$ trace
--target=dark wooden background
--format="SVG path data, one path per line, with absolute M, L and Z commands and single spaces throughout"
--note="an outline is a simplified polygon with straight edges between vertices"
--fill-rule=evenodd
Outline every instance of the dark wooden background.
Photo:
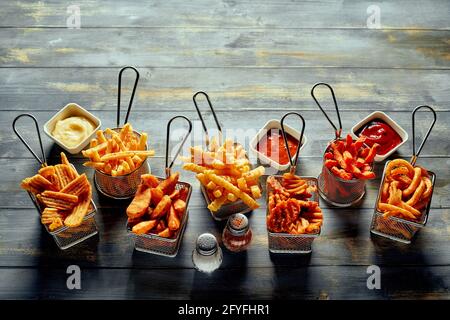
M 0 298 L 41 299 L 111 299 L 220 298 L 371 299 L 450 298 L 450 196 L 449 191 L 450 51 L 449 1 L 435 1 L 407 0 L 380 2 L 382 29 L 368 29 L 366 25 L 368 1 L 206 1 L 99 1 L 77 0 L 81 10 L 81 29 L 66 29 L 67 1 L 3 1 L 0 5 L 0 193 Z M 370 236 L 369 230 L 379 179 L 369 182 L 364 200 L 356 208 L 338 209 L 324 205 L 325 223 L 321 236 L 314 242 L 312 255 L 302 256 L 270 255 L 267 248 L 264 204 L 249 216 L 255 237 L 251 248 L 244 254 L 231 254 L 225 250 L 222 268 L 211 275 L 200 274 L 193 269 L 190 256 L 198 233 L 209 231 L 219 236 L 223 226 L 214 222 L 209 215 L 193 175 L 183 171 L 183 179 L 194 185 L 187 230 L 178 256 L 173 259 L 135 252 L 125 230 L 124 204 L 95 196 L 99 211 L 96 217 L 100 235 L 66 251 L 60 251 L 41 226 L 31 202 L 19 187 L 20 179 L 33 174 L 39 166 L 11 131 L 12 118 L 23 112 L 32 112 L 42 125 L 66 103 L 77 102 L 102 119 L 104 127 L 115 125 L 117 72 L 124 65 L 136 65 L 142 74 L 131 119 L 135 129 L 147 131 L 157 156 L 150 160 L 154 173 L 163 174 L 166 122 L 179 113 L 197 120 L 191 99 L 193 93 L 201 89 L 209 93 L 224 127 L 258 130 L 268 119 L 279 118 L 288 111 L 300 111 L 307 120 L 306 136 L 310 139 L 300 158 L 299 174 L 317 176 L 321 168 L 321 154 L 332 134 L 330 127 L 311 99 L 309 92 L 314 83 L 325 80 L 334 86 L 340 106 L 345 130 L 374 110 L 385 111 L 411 133 L 411 109 L 420 104 L 429 104 L 438 111 L 438 121 L 418 163 L 438 173 L 429 222 L 410 246 Z M 69 291 L 66 287 L 66 268 L 73 263 L 82 268 L 82 290 Z M 382 290 L 368 290 L 366 285 L 368 265 L 381 266 Z M 46 151 L 52 163 L 60 150 L 44 136 Z M 421 116 L 418 122 L 418 137 L 422 136 L 429 117 Z M 396 156 L 409 158 L 412 146 L 410 140 Z M 82 159 L 75 155 L 73 162 L 83 172 Z M 375 169 L 381 174 L 383 163 Z M 124 85 L 132 83 L 129 76 Z

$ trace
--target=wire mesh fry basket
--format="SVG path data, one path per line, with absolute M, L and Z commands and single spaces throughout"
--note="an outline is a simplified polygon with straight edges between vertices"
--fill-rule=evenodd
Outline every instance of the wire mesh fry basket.
M 365 186 L 366 180 L 355 178 L 351 180 L 345 180 L 334 175 L 325 165 L 325 157 L 323 157 L 323 164 L 322 171 L 318 178 L 318 188 L 320 195 L 325 201 L 334 206 L 341 207 L 348 207 L 356 204 L 365 196 Z M 325 154 L 329 149 L 332 143 L 344 140 L 341 139 L 342 129 L 342 124 L 339 110 L 334 91 L 330 85 L 325 83 L 316 83 L 311 90 L 311 95 L 319 108 L 334 129 L 335 133 L 335 139 L 329 143 L 324 153 Z M 338 128 L 329 117 L 315 96 L 314 91 L 319 86 L 325 86 L 330 90 L 336 110 L 339 126 Z
M 212 211 L 208 209 L 213 219 L 217 221 L 223 221 L 227 219 L 232 215 L 238 213 L 244 214 L 248 213 L 253 210 L 245 204 L 242 200 L 238 199 L 238 200 L 231 202 L 226 203 L 221 206 L 219 210 L 215 211 Z M 205 136 L 206 146 L 208 149 L 210 140 L 207 127 L 197 102 L 197 96 L 202 95 L 204 96 L 208 104 L 216 125 L 219 135 L 219 143 L 222 144 L 222 139 L 223 135 L 221 126 L 209 97 L 206 92 L 200 91 L 195 93 L 193 97 L 193 101 L 200 120 L 202 124 L 203 131 Z M 208 207 L 214 199 L 210 198 L 206 189 L 201 183 L 200 188 L 206 202 Z M 234 143 L 235 147 L 241 145 L 238 143 Z M 247 161 L 249 157 L 246 155 Z M 259 186 L 262 191 L 261 185 L 259 185 Z M 250 167 L 253 169 L 253 166 Z
M 108 197 L 119 200 L 122 199 L 128 199 L 134 196 L 135 193 L 140 182 L 140 178 L 142 174 L 150 173 L 150 167 L 146 158 L 140 165 L 131 172 L 125 175 L 117 176 L 113 176 L 96 169 L 94 175 L 94 183 L 98 191 L 102 194 Z M 126 69 L 130 69 L 134 71 L 136 75 L 135 81 L 132 92 L 127 111 L 124 123 L 127 123 L 131 109 L 139 78 L 139 72 L 133 67 L 129 66 L 121 69 L 118 78 L 118 90 L 117 113 L 117 127 L 111 130 L 118 132 L 123 128 L 120 125 L 120 111 L 121 89 L 122 74 Z M 134 135 L 138 138 L 140 138 L 141 134 L 133 130 Z M 147 143 L 145 149 L 148 150 Z
M 166 238 L 153 234 L 136 234 L 132 232 L 132 227 L 127 221 L 127 230 L 134 242 L 135 249 L 138 251 L 169 257 L 175 257 L 179 250 L 182 238 L 183 238 L 188 219 L 189 212 L 188 209 L 190 198 L 192 191 L 192 186 L 188 183 L 179 181 L 176 186 L 177 190 L 184 188 L 188 189 L 186 200 L 186 208 L 181 220 L 180 228 L 177 230 L 176 235 L 172 238 Z M 163 180 L 170 176 L 172 167 L 188 137 L 192 129 L 192 124 L 190 120 L 183 116 L 177 116 L 171 119 L 170 119 L 167 125 L 166 147 L 165 160 L 165 168 L 166 177 L 156 177 L 160 180 Z M 169 159 L 169 151 L 170 129 L 171 123 L 178 118 L 186 120 L 189 127 L 187 132 L 174 155 L 170 164 L 168 163 Z
M 321 227 L 317 233 L 311 234 L 306 233 L 302 234 L 295 234 L 271 232 L 267 225 L 268 239 L 268 248 L 271 253 L 280 253 L 295 254 L 299 253 L 304 254 L 312 252 L 312 244 L 315 238 L 319 236 L 321 232 Z M 300 145 L 303 137 L 305 126 L 305 122 L 302 116 L 295 112 L 290 112 L 283 116 L 281 120 L 281 129 L 286 147 L 290 163 L 290 173 L 295 174 L 300 149 Z M 287 143 L 287 139 L 284 127 L 284 122 L 285 118 L 292 114 L 299 116 L 303 123 L 301 134 L 294 160 L 291 155 Z M 270 184 L 266 182 L 266 219 L 269 215 L 269 195 L 273 190 Z M 312 187 L 317 191 L 317 179 L 314 177 L 301 177 L 301 179 L 306 180 L 308 186 Z M 319 196 L 317 192 L 312 192 L 311 200 L 319 203 Z M 272 175 L 271 177 L 275 178 L 278 182 L 282 183 L 283 175 Z
M 97 234 L 98 231 L 95 219 L 95 215 L 97 210 L 95 203 L 91 200 L 89 211 L 85 216 L 81 225 L 77 227 L 70 227 L 64 226 L 52 231 L 45 224 L 44 227 L 49 235 L 50 233 L 58 247 L 62 250 L 68 249 Z M 37 120 L 32 114 L 23 114 L 16 117 L 13 122 L 13 130 L 26 147 L 40 164 L 41 166 L 45 166 L 47 162 L 42 142 Z M 22 136 L 17 130 L 16 125 L 18 119 L 25 116 L 29 117 L 34 121 L 42 155 L 42 159 L 36 154 Z M 26 191 L 37 210 L 40 217 L 44 209 L 40 204 L 32 192 Z M 72 168 L 76 171 L 75 167 L 71 164 Z
M 374 212 L 370 228 L 371 233 L 396 241 L 407 244 L 410 244 L 413 238 L 418 231 L 425 226 L 428 220 L 435 184 L 436 176 L 435 172 L 427 171 L 432 184 L 432 191 L 426 207 L 422 211 L 422 213 L 418 221 L 412 221 L 398 217 L 392 216 L 384 216 L 384 213 L 378 210 L 378 204 L 381 199 L 382 191 L 386 176 L 386 169 L 391 161 L 387 161 L 383 173 L 377 198 L 375 205 Z M 414 166 L 425 143 L 436 121 L 436 113 L 430 106 L 420 106 L 415 108 L 412 114 L 413 147 L 413 155 L 410 163 Z M 432 112 L 434 119 L 417 151 L 415 147 L 415 113 L 422 108 L 428 109 Z

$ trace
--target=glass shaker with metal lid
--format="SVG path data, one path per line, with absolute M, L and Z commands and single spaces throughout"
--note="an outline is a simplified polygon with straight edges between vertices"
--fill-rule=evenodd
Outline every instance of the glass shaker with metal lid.
M 239 213 L 233 215 L 229 217 L 227 224 L 223 232 L 222 239 L 223 243 L 227 249 L 234 252 L 238 252 L 246 250 L 249 246 L 252 238 L 252 232 L 249 226 L 248 218 L 244 215 Z
M 192 257 L 193 263 L 196 269 L 202 272 L 209 273 L 219 268 L 222 262 L 223 257 L 222 255 L 222 251 L 218 244 L 215 236 L 209 233 L 205 233 L 200 235 L 197 239 L 196 243 L 196 247 L 193 252 Z

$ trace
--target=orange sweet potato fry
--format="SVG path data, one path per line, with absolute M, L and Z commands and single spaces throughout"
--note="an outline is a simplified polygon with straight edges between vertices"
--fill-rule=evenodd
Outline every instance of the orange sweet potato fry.
M 158 221 L 156 220 L 151 220 L 147 221 L 144 221 L 137 224 L 132 228 L 132 232 L 138 234 L 143 234 L 147 233 L 151 230 L 157 225 Z
M 129 218 L 134 219 L 135 219 L 144 215 L 148 209 L 151 199 L 151 193 L 150 189 L 146 186 L 142 184 L 138 187 L 136 194 L 135 195 L 135 196 L 130 204 L 127 209 L 126 212 Z
M 177 213 L 181 214 L 185 211 L 186 207 L 186 202 L 183 200 L 179 199 L 174 202 L 173 206 Z
M 153 206 L 157 206 L 163 197 L 164 195 L 163 191 L 158 187 L 154 188 L 151 188 L 151 202 Z
M 179 229 L 180 227 L 180 220 L 174 207 L 175 206 L 171 206 L 169 210 L 168 217 L 167 222 L 168 220 L 168 227 L 171 231 L 175 231 Z
M 163 217 L 167 212 L 171 206 L 172 202 L 169 196 L 168 195 L 164 195 L 161 200 L 155 208 L 151 214 L 150 218 L 153 219 L 155 219 Z
M 162 190 L 164 194 L 169 194 L 173 192 L 178 181 L 179 177 L 179 172 L 175 172 L 177 173 L 172 174 L 166 179 L 159 184 L 158 187 Z
M 160 182 L 159 182 L 158 178 L 157 178 L 151 174 L 145 174 L 141 176 L 141 179 L 144 184 L 151 188 L 154 188 L 158 186 Z
M 168 238 L 172 237 L 173 233 L 172 232 L 169 228 L 167 228 L 162 231 L 158 233 L 158 236 L 166 238 Z

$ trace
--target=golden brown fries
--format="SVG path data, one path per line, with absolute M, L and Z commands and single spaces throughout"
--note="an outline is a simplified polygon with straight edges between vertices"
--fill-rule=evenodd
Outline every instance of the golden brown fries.
M 385 177 L 382 183 L 382 189 L 379 203 L 377 204 L 378 210 L 384 213 L 383 217 L 394 216 L 399 217 L 407 220 L 414 221 L 420 220 L 423 211 L 429 203 L 432 192 L 432 183 L 427 171 L 420 167 L 414 167 L 408 161 L 401 159 L 397 159 L 390 162 L 386 168 Z
M 97 131 L 97 138 L 92 140 L 89 149 L 82 151 L 84 157 L 89 158 L 89 161 L 85 162 L 84 166 L 91 167 L 99 171 L 112 176 L 122 176 L 130 173 L 140 167 L 147 157 L 154 155 L 154 150 L 147 150 L 147 133 L 141 133 L 140 137 L 135 134 L 131 125 L 127 123 L 117 132 L 108 128 L 103 131 L 101 130 Z
M 221 147 L 217 142 L 217 138 L 213 137 L 209 146 L 209 150 L 204 150 L 199 146 L 191 148 L 191 155 L 183 166 L 183 169 L 194 172 L 201 185 L 203 185 L 210 201 L 208 208 L 211 212 L 217 212 L 222 206 L 236 201 L 240 199 L 250 208 L 255 209 L 259 207 L 256 199 L 260 198 L 262 191 L 259 184 L 259 178 L 266 172 L 262 166 L 252 170 L 245 151 L 241 145 L 235 143 L 231 140 L 227 139 Z
M 154 176 L 147 174 L 141 176 L 141 183 L 138 188 L 138 191 L 127 209 L 128 224 L 134 234 L 155 234 L 161 237 L 170 238 L 176 237 L 181 227 L 181 222 L 187 208 L 188 189 L 186 187 L 176 188 L 179 177 L 179 173 L 174 173 L 166 179 L 162 180 Z
M 40 203 L 43 208 L 41 216 L 41 222 L 48 227 L 51 232 L 63 226 L 73 227 L 77 227 L 81 225 L 84 218 L 90 209 L 92 194 L 92 188 L 85 174 L 79 175 L 76 171 L 70 164 L 64 153 L 61 153 L 61 163 L 53 166 L 44 166 L 39 170 L 37 175 L 23 180 L 21 184 L 22 188 L 34 194 L 36 198 Z

